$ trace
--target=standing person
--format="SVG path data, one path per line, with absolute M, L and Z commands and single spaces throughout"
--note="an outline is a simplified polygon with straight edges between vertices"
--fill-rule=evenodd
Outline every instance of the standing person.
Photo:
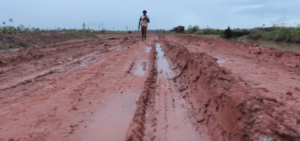
M 140 17 L 139 22 L 139 28 L 141 25 L 142 37 L 142 42 L 145 38 L 146 41 L 146 35 L 148 24 L 149 22 L 150 24 L 150 20 L 147 14 L 147 11 L 145 10 L 143 10 L 143 15 Z

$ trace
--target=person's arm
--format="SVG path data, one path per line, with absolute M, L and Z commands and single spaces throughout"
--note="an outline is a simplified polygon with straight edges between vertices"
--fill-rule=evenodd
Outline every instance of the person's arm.
M 141 17 L 139 18 L 138 29 L 140 29 L 141 21 L 142 20 Z
M 150 18 L 148 16 L 147 19 L 148 23 L 150 23 Z

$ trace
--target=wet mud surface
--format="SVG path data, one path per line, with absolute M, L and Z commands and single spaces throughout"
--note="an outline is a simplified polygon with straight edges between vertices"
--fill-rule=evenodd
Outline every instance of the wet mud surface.
M 235 42 L 220 40 L 206 39 L 189 35 L 161 35 L 149 34 L 146 42 L 142 42 L 137 35 L 126 36 L 122 35 L 101 35 L 96 39 L 81 39 L 35 47 L 30 49 L 6 50 L 1 51 L 0 66 L 0 140 L 56 141 L 96 141 L 100 140 L 111 141 L 233 141 L 276 140 L 291 141 L 300 140 L 299 126 L 300 122 L 299 98 L 300 92 L 300 54 L 288 52 Z
M 296 53 L 277 50 L 256 46 L 252 46 L 236 42 L 208 39 L 203 39 L 193 36 L 169 36 L 162 38 L 166 47 L 167 56 L 177 64 L 180 74 L 177 78 L 178 83 L 182 85 L 187 85 L 186 87 L 193 95 L 187 95 L 187 101 L 191 100 L 195 110 L 194 118 L 198 119 L 198 121 L 205 124 L 213 140 L 299 140 L 299 129 L 298 125 L 299 115 L 299 105 L 298 98 L 300 94 L 298 90 L 299 78 L 299 63 L 300 56 Z M 178 40 L 183 42 L 174 44 Z M 203 94 L 198 91 L 203 89 Z M 200 102 L 203 106 L 197 106 Z

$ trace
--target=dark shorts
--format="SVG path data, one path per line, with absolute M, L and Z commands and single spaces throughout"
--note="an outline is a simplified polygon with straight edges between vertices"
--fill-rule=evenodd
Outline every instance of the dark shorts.
M 142 31 L 147 31 L 147 26 L 142 26 Z

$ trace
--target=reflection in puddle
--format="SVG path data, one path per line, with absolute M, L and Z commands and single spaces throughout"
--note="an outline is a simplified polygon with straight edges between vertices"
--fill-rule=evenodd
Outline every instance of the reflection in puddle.
M 218 64 L 224 64 L 226 61 L 227 60 L 219 59 L 217 61 Z
M 174 74 L 173 75 L 173 71 L 170 68 L 169 62 L 167 60 L 164 55 L 164 53 L 160 45 L 161 44 L 156 44 L 157 58 L 157 62 L 158 72 L 163 73 L 164 76 L 168 78 L 172 78 Z
M 117 95 L 111 100 L 108 103 L 103 109 L 99 110 L 95 116 L 91 119 L 95 119 L 87 126 L 87 130 L 86 132 L 81 138 L 82 141 L 97 141 L 101 140 L 106 141 L 123 141 L 125 137 L 132 118 L 133 118 L 136 106 L 135 102 L 139 99 L 139 94 L 132 92 L 127 92 L 129 93 L 124 93 L 120 95 Z
M 151 47 L 146 47 L 146 52 L 150 52 L 151 51 Z
M 148 60 L 143 60 L 139 62 L 138 63 L 136 66 L 136 68 L 134 72 L 134 75 L 141 76 L 145 75 L 149 68 L 149 64 Z

